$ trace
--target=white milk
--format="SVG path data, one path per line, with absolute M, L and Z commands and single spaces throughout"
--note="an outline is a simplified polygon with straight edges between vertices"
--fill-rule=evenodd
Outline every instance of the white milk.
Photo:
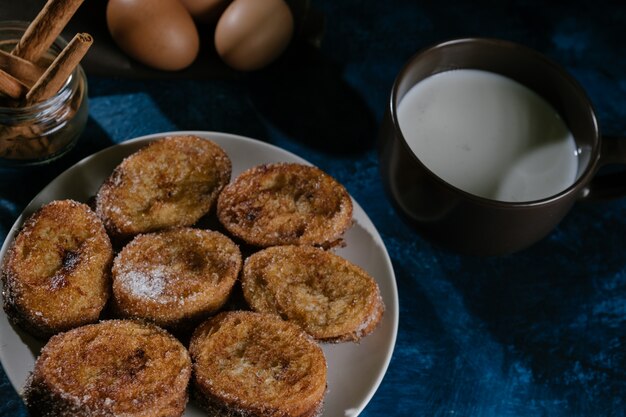
M 571 133 L 554 109 L 533 91 L 506 77 L 487 71 L 465 69 L 439 73 L 421 81 L 409 90 L 398 105 L 397 118 L 402 132 L 411 149 L 430 170 L 449 183 L 472 194 L 501 201 L 530 201 L 552 196 L 567 188 L 575 181 L 578 164 L 577 150 Z

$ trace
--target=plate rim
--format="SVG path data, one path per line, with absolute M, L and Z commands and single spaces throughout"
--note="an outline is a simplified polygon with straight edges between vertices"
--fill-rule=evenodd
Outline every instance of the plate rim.
M 0 259 L 3 259 L 19 228 L 25 220 L 26 216 L 32 215 L 34 203 L 55 183 L 61 181 L 64 177 L 72 175 L 74 171 L 90 161 L 116 149 L 131 146 L 140 142 L 149 142 L 169 136 L 182 135 L 193 135 L 209 140 L 213 137 L 218 136 L 226 140 L 237 140 L 252 143 L 256 146 L 262 146 L 273 152 L 287 153 L 292 158 L 309 165 L 314 165 L 304 158 L 289 150 L 267 142 L 241 135 L 215 131 L 189 130 L 179 130 L 154 133 L 131 138 L 111 145 L 86 156 L 69 167 L 48 182 L 29 202 L 20 213 L 7 233 L 0 250 Z M 354 206 L 363 214 L 364 218 L 370 227 L 374 238 L 380 245 L 385 265 L 391 279 L 392 322 L 391 337 L 384 359 L 384 363 L 378 372 L 371 387 L 360 403 L 358 409 L 350 409 L 350 416 L 358 416 L 370 402 L 380 386 L 388 370 L 396 345 L 399 326 L 399 297 L 396 277 L 389 253 L 381 235 L 369 216 L 356 200 L 350 195 Z M 21 398 L 21 388 L 16 388 L 16 382 L 7 372 L 4 365 L 6 358 L 4 344 L 0 344 L 0 367 L 15 390 Z M 0 301 L 3 302 L 3 295 L 0 293 Z M 389 312 L 388 306 L 385 313 Z M 1 313 L 6 316 L 3 310 Z

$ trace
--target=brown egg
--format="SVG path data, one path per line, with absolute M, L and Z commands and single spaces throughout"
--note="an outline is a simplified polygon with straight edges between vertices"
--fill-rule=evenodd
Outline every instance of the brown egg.
M 109 0 L 106 12 L 107 24 L 112 37 L 119 47 L 131 57 L 149 66 L 164 70 L 179 70 L 188 66 L 195 60 L 199 50 L 199 36 L 194 21 L 189 13 L 179 0 Z
M 193 18 L 202 23 L 211 24 L 216 22 L 232 0 L 180 0 L 187 9 Z
M 292 14 L 287 4 L 282 0 L 234 0 L 224 12 L 218 22 L 215 32 L 215 47 L 221 58 L 230 66 L 236 69 L 246 71 L 254 70 L 264 67 L 278 57 L 287 48 L 293 33 L 294 23 Z

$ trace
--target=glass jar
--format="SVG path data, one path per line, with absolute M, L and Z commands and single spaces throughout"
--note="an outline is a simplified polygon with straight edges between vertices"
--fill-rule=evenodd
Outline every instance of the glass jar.
M 0 166 L 10 166 L 34 165 L 49 162 L 62 156 L 74 146 L 85 126 L 88 115 L 87 82 L 85 74 L 80 65 L 73 72 L 61 89 L 51 98 L 26 106 L 22 106 L 9 99 L 0 99 Z M 28 22 L 10 21 L 0 23 L 0 49 L 10 53 L 28 27 Z M 46 66 L 60 53 L 67 43 L 62 37 L 58 37 L 37 65 Z

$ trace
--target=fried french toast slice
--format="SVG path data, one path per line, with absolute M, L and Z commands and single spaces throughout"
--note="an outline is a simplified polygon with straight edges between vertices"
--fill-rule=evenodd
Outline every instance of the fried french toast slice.
M 383 316 L 384 306 L 377 283 L 370 275 L 358 266 L 335 254 L 315 247 L 290 245 L 271 247 L 255 253 L 246 259 L 242 276 L 242 285 L 244 297 L 253 310 L 265 313 L 271 313 L 298 324 L 309 334 L 317 340 L 327 342 L 356 341 L 374 331 Z
M 282 417 L 312 417 L 321 414 L 326 387 L 327 365 L 321 348 L 296 325 L 284 321 L 273 315 L 244 311 L 234 311 L 220 314 L 207 320 L 196 329 L 190 343 L 190 352 L 194 368 L 193 385 L 197 399 L 211 416 Z
M 254 246 L 261 247 L 292 244 L 332 246 L 338 242 L 341 236 L 352 224 L 352 201 L 346 189 L 332 177 L 316 167 L 293 163 L 274 163 L 256 166 L 240 174 L 234 181 L 224 188 L 218 199 L 217 208 L 218 217 L 223 226 L 233 235 Z
M 4 308 L 9 318 L 15 323 L 36 336 L 44 337 L 79 326 L 97 321 L 110 295 L 110 267 L 113 254 L 110 240 L 101 221 L 87 205 L 71 200 L 57 200 L 43 206 L 28 218 L 16 236 L 3 261 L 2 276 L 4 288 Z
M 230 181 L 231 169 L 231 161 L 223 149 L 214 142 L 194 136 L 171 136 L 153 142 L 123 160 L 99 189 L 96 198 L 96 212 L 103 220 L 108 231 L 114 238 L 127 239 L 138 234 L 174 227 L 190 226 L 195 223 L 212 208 L 220 191 Z
M 218 232 L 191 228 L 181 228 L 136 236 L 115 258 L 112 271 L 113 289 L 113 310 L 122 317 L 137 318 L 148 320 L 166 328 L 177 329 L 190 323 L 198 322 L 217 310 L 227 301 L 241 269 L 242 259 L 238 246 L 227 237 Z
M 135 417 L 173 417 L 182 415 L 188 399 L 187 389 L 191 374 L 191 362 L 188 352 L 180 342 L 164 330 L 154 325 L 128 320 L 108 320 L 96 324 L 86 325 L 52 337 L 44 347 L 27 382 L 24 392 L 26 403 L 32 416 L 66 417 L 116 416 Z

